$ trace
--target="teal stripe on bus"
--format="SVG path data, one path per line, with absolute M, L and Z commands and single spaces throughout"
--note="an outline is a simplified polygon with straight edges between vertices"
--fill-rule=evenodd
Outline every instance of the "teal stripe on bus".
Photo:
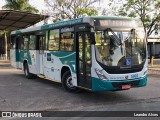
M 58 22 L 52 24 L 48 24 L 41 27 L 41 29 L 49 29 L 57 27 L 61 27 L 67 25 L 72 25 L 76 24 L 81 23 L 83 22 L 83 18 L 78 18 L 70 20 L 69 20 Z
M 92 78 L 92 91 L 109 91 L 120 90 L 122 89 L 118 89 L 113 86 L 112 83 L 116 82 L 117 83 L 121 83 L 126 84 L 133 81 L 137 81 L 140 80 L 139 84 L 138 85 L 133 87 L 133 88 L 146 86 L 147 82 L 147 74 L 145 77 L 134 80 L 119 80 L 121 81 L 117 80 L 112 81 L 114 80 L 110 81 L 111 80 L 103 80 L 96 78 Z
M 56 52 L 51 52 L 51 54 L 59 58 L 61 62 L 63 65 L 67 65 L 71 68 L 72 72 L 76 73 L 76 53 L 74 52 L 68 52 L 54 51 Z
M 30 52 L 29 50 L 21 50 L 20 57 L 20 61 L 23 62 L 25 60 L 29 61 L 28 62 L 28 64 L 32 65 L 32 62 Z M 25 56 L 25 54 L 26 54 L 26 55 Z

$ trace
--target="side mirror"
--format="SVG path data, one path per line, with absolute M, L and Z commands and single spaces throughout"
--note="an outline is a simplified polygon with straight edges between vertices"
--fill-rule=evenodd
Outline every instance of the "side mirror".
M 136 30 L 135 29 L 131 29 L 131 34 L 133 38 L 135 38 L 136 32 Z
M 131 34 L 135 34 L 135 29 L 131 29 Z

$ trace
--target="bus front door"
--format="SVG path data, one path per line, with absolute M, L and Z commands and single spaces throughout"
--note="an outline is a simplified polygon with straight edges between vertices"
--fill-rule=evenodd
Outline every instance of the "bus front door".
M 77 58 L 78 63 L 77 68 L 78 66 L 78 86 L 83 88 L 90 89 L 91 89 L 91 49 L 90 38 L 89 33 L 85 32 L 81 32 L 79 33 L 78 34 L 78 47 L 79 49 L 77 50 L 78 56 L 78 60 Z
M 21 59 L 22 55 L 21 50 L 21 45 L 23 41 L 22 40 L 22 36 L 18 36 L 16 39 L 16 58 L 17 64 L 17 68 L 22 68 Z
M 45 40 L 45 36 L 41 35 L 37 36 L 38 38 L 38 42 L 39 48 L 38 46 L 39 54 L 39 61 L 40 65 L 39 63 L 40 70 L 39 68 L 40 71 L 40 74 L 44 74 L 44 63 L 43 59 L 44 55 L 44 49 L 45 45 L 44 47 Z

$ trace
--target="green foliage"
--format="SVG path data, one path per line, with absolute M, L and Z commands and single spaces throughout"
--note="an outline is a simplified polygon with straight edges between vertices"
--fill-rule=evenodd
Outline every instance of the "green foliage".
M 67 19 L 80 18 L 78 17 L 88 16 L 97 15 L 98 13 L 95 7 L 93 7 L 93 4 L 101 0 L 53 0 L 55 1 L 51 0 L 45 0 L 47 6 L 50 12 L 48 13 L 51 14 L 54 19 L 53 18 L 54 23 L 56 21 Z
M 160 28 L 160 0 L 126 0 L 126 4 L 123 4 L 123 6 L 119 11 L 119 15 L 124 16 L 136 17 L 140 18 L 143 24 L 145 32 L 146 32 L 147 37 L 149 37 L 153 32 L 157 32 Z
M 38 9 L 37 9 L 29 4 L 29 0 L 5 0 L 6 2 L 6 4 L 1 8 L 11 10 L 17 10 L 26 12 L 37 13 L 39 12 Z
M 77 13 L 79 13 L 81 15 L 85 15 L 86 14 L 88 16 L 97 15 L 98 14 L 97 10 L 90 8 L 91 9 L 85 8 L 77 8 Z

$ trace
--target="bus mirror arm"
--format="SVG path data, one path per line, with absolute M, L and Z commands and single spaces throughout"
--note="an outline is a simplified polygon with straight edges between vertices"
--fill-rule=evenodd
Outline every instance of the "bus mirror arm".
M 90 35 L 91 44 L 95 44 L 95 33 L 93 32 L 91 32 Z

